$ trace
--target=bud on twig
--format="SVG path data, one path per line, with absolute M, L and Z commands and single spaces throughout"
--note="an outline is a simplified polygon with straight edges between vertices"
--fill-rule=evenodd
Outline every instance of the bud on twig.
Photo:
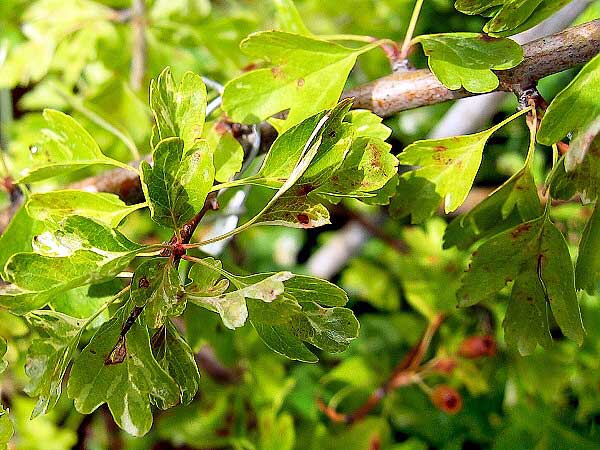
M 439 385 L 434 388 L 430 395 L 432 403 L 439 409 L 449 414 L 457 414 L 462 408 L 462 398 L 459 392 L 452 388 L 446 385 Z
M 496 352 L 496 344 L 494 338 L 490 335 L 485 335 L 483 336 L 471 336 L 463 341 L 459 349 L 459 355 L 466 358 L 474 359 L 489 356 L 494 356 Z

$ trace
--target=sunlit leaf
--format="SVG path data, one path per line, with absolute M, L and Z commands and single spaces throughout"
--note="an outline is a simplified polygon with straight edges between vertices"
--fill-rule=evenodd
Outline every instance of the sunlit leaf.
M 44 193 L 36 193 L 31 196 L 26 205 L 28 214 L 37 220 L 59 222 L 66 217 L 74 215 L 88 217 L 111 227 L 116 228 L 123 219 L 134 211 L 145 206 L 145 204 L 127 205 L 114 194 L 102 193 L 96 193 L 74 190 L 63 190 Z
M 22 314 L 32 310 L 41 308 L 57 294 L 86 284 L 97 283 L 110 279 L 123 270 L 144 247 L 134 244 L 117 231 L 86 218 L 72 215 L 64 221 L 56 232 L 46 232 L 36 238 L 34 249 L 39 253 L 18 253 L 12 256 L 6 264 L 5 271 L 9 284 L 0 286 L 0 304 L 16 314 Z
M 523 60 L 523 51 L 517 43 L 509 39 L 490 37 L 486 35 L 474 33 L 448 33 L 419 36 L 416 40 L 422 44 L 424 52 L 429 58 L 429 67 L 439 80 L 450 89 L 456 90 L 462 87 L 471 92 L 478 93 L 488 92 L 498 88 L 499 80 L 492 70 L 505 70 L 516 66 Z
M 576 165 L 582 162 L 592 142 L 600 129 L 598 118 L 600 114 L 600 101 L 596 93 L 600 87 L 600 56 L 597 56 L 588 63 L 584 67 L 566 88 L 558 94 L 550 104 L 542 120 L 537 138 L 540 143 L 550 145 L 560 140 L 573 131 L 573 141 L 576 145 L 568 153 L 565 160 L 566 171 L 572 171 Z
M 25 371 L 30 378 L 25 390 L 31 396 L 38 397 L 37 403 L 32 413 L 32 418 L 45 413 L 56 405 L 61 395 L 64 376 L 77 348 L 83 329 L 83 321 L 57 312 L 41 310 L 27 315 L 26 318 L 31 327 L 38 333 L 38 338 L 32 341 L 27 356 Z
M 196 140 L 201 137 L 205 119 L 206 101 L 207 96 L 206 89 L 201 77 L 191 72 L 186 72 L 177 87 L 174 81 L 170 70 L 167 66 L 156 80 L 152 80 L 150 90 L 150 103 L 156 123 L 159 141 L 172 137 L 179 137 L 183 142 L 183 147 L 187 151 L 193 147 Z
M 146 322 L 152 328 L 157 328 L 165 324 L 169 317 L 181 315 L 185 307 L 185 301 L 179 279 L 178 271 L 170 259 L 158 257 L 146 260 L 136 268 L 131 286 L 131 300 L 139 307 L 144 307 L 144 315 Z
M 43 114 L 49 128 L 43 130 L 43 140 L 30 147 L 32 159 L 31 166 L 22 171 L 19 181 L 23 183 L 31 183 L 60 175 L 93 165 L 107 165 L 133 169 L 123 163 L 105 156 L 101 151 L 98 145 L 85 129 L 71 117 L 59 111 L 46 109 Z
M 232 121 L 244 123 L 257 123 L 289 108 L 287 119 L 279 125 L 284 129 L 289 128 L 315 113 L 334 106 L 339 98 L 349 73 L 359 55 L 376 47 L 376 43 L 353 49 L 333 43 L 299 35 L 277 31 L 255 33 L 241 43 L 241 49 L 250 56 L 267 59 L 272 67 L 259 69 L 242 75 L 226 84 L 223 99 L 223 107 Z
M 201 210 L 214 181 L 214 168 L 212 154 L 205 141 L 196 141 L 191 149 L 185 154 L 184 149 L 184 141 L 178 138 L 167 138 L 159 143 L 153 153 L 153 164 L 143 161 L 140 167 L 141 171 L 142 187 L 148 202 L 153 219 L 158 223 L 172 229 L 178 230 L 197 213 Z

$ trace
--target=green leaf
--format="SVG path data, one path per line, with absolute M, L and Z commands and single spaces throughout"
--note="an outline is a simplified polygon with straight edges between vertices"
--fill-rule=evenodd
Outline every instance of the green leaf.
M 201 77 L 191 72 L 186 72 L 178 86 L 176 86 L 169 67 L 166 67 L 156 80 L 152 80 L 150 88 L 150 103 L 156 123 L 159 141 L 172 137 L 179 137 L 183 142 L 183 147 L 187 151 L 193 147 L 196 141 L 201 137 L 205 119 L 206 101 L 207 97 L 206 88 Z
M 42 221 L 51 221 L 56 223 L 68 216 L 76 215 L 91 218 L 115 229 L 123 219 L 134 211 L 144 207 L 144 203 L 129 206 L 119 199 L 117 195 L 105 193 L 97 193 L 75 190 L 62 190 L 50 192 L 32 194 L 26 205 L 27 211 L 32 218 Z
M 301 304 L 285 298 L 269 304 L 252 300 L 248 301 L 248 305 L 250 321 L 265 344 L 275 351 L 289 358 L 307 362 L 317 362 L 318 358 L 307 348 L 304 342 L 309 343 L 323 350 L 336 353 L 346 350 L 351 341 L 358 337 L 359 323 L 350 309 L 338 307 L 324 308 L 313 302 L 305 302 Z
M 539 5 L 525 21 L 515 28 L 512 28 L 508 30 L 499 32 L 493 32 L 492 35 L 503 36 L 508 36 L 521 33 L 533 27 L 548 18 L 571 2 L 571 0 L 542 0 Z
M 280 272 L 254 283 L 248 283 L 240 281 L 238 284 L 241 288 L 218 296 L 208 297 L 197 296 L 197 294 L 187 293 L 187 298 L 192 302 L 198 305 L 218 313 L 221 317 L 225 326 L 231 329 L 239 328 L 244 325 L 248 316 L 248 310 L 246 304 L 246 299 L 257 299 L 269 303 L 274 301 L 280 295 L 284 292 L 284 286 L 283 282 L 290 279 L 294 275 L 289 272 Z M 245 279 L 235 277 L 236 281 Z
M 293 297 L 298 303 L 311 302 L 316 302 L 322 305 L 329 306 L 344 306 L 348 301 L 348 297 L 345 291 L 336 285 L 325 280 L 309 276 L 296 274 L 291 278 L 284 282 L 285 290 L 285 295 Z
M 221 279 L 222 267 L 222 262 L 211 257 L 202 259 L 203 263 L 195 264 L 190 268 L 189 275 L 191 283 L 185 286 L 186 293 L 198 296 L 204 296 L 209 297 L 221 295 L 228 289 L 230 282 L 225 278 Z
M 135 436 L 142 436 L 150 430 L 152 423 L 152 416 L 150 400 L 163 409 L 178 404 L 180 397 L 180 391 L 174 380 L 166 373 L 153 356 L 147 328 L 135 321 L 124 339 L 120 340 L 121 327 L 129 310 L 124 306 L 111 320 L 103 324 L 73 364 L 68 384 L 68 394 L 75 402 L 75 407 L 81 414 L 89 414 L 106 402 L 115 421 L 122 429 Z M 116 343 L 119 351 L 125 355 L 121 363 L 107 363 L 106 357 L 113 352 Z
M 594 139 L 590 146 L 590 148 L 585 154 L 581 163 L 576 164 L 572 170 L 568 171 L 565 169 L 566 157 L 561 158 L 561 159 L 551 174 L 550 185 L 550 191 L 553 197 L 559 199 L 568 200 L 577 193 L 580 193 L 580 198 L 583 203 L 589 203 L 594 201 L 600 197 L 600 139 Z
M 147 324 L 152 328 L 157 328 L 165 324 L 169 317 L 179 316 L 185 308 L 185 303 L 177 269 L 169 258 L 158 257 L 146 260 L 136 268 L 131 286 L 131 300 L 136 306 L 144 308 L 144 317 Z
M 252 57 L 263 58 L 270 62 L 271 67 L 259 69 L 242 75 L 230 81 L 225 87 L 222 106 L 232 121 L 244 123 L 258 123 L 280 112 L 289 109 L 286 121 L 279 124 L 281 130 L 289 128 L 316 113 L 335 105 L 341 94 L 347 77 L 358 56 L 376 47 L 377 43 L 370 44 L 356 49 L 347 48 L 337 44 L 305 36 L 277 31 L 255 33 L 242 42 L 241 47 L 244 52 Z
M 444 236 L 444 248 L 449 248 L 455 246 L 462 250 L 468 249 L 472 245 L 478 241 L 489 237 L 513 227 L 523 222 L 539 217 L 543 213 L 534 179 L 528 166 L 526 166 L 467 213 L 455 218 L 449 225 Z
M 438 208 L 442 202 L 442 198 L 436 191 L 436 185 L 427 179 L 417 176 L 413 170 L 402 174 L 396 187 L 396 191 L 390 203 L 390 216 L 400 219 L 411 215 L 411 223 L 416 224 L 421 223 L 428 219 Z
M 4 408 L 4 406 L 0 405 L 0 445 L 2 445 L 4 449 L 8 449 L 8 443 L 12 438 L 14 434 L 14 427 L 12 422 L 9 416 L 9 410 Z
M 594 295 L 597 291 L 600 279 L 600 208 L 597 203 L 592 215 L 589 219 L 581 238 L 575 272 L 575 284 L 578 289 L 586 290 L 590 295 Z
M 334 196 L 346 196 L 353 197 L 380 189 L 397 173 L 398 160 L 389 153 L 392 146 L 377 138 L 360 137 L 353 142 L 342 164 L 323 185 L 316 189 L 315 193 Z
M 112 278 L 120 272 L 132 261 L 136 254 L 145 249 L 130 241 L 120 233 L 90 219 L 72 215 L 64 221 L 58 231 L 44 233 L 36 238 L 34 245 L 37 253 L 17 253 L 10 258 L 5 267 L 6 279 L 11 284 L 0 286 L 0 304 L 15 314 L 21 314 L 44 307 L 56 294 L 87 284 L 101 282 Z
M 26 318 L 29 324 L 38 334 L 38 338 L 33 340 L 27 354 L 25 371 L 30 379 L 24 390 L 31 396 L 38 397 L 37 403 L 32 413 L 32 419 L 46 412 L 55 406 L 61 396 L 63 379 L 76 350 L 83 330 L 83 321 L 57 312 L 44 310 L 28 314 Z
M 288 227 L 308 229 L 323 226 L 331 223 L 328 209 L 322 203 L 322 199 L 309 197 L 302 186 L 295 186 L 287 193 L 282 196 L 264 213 L 260 217 L 258 223 L 286 226 Z
M 213 155 L 215 170 L 215 180 L 219 182 L 227 182 L 236 174 L 241 170 L 244 157 L 244 151 L 239 141 L 234 138 L 229 128 L 219 121 L 209 128 L 206 139 L 210 147 L 213 148 Z
M 43 130 L 43 140 L 31 147 L 32 165 L 21 172 L 20 183 L 30 183 L 65 174 L 92 165 L 111 165 L 135 171 L 132 167 L 113 159 L 106 157 L 101 151 L 98 145 L 85 129 L 71 117 L 59 111 L 47 109 L 42 114 L 49 128 Z
M 491 92 L 499 86 L 499 80 L 492 70 L 505 70 L 517 66 L 523 59 L 523 50 L 517 43 L 509 39 L 490 37 L 486 35 L 474 33 L 449 33 L 420 36 L 415 39 L 422 44 L 424 52 L 429 58 L 429 66 L 438 79 L 449 89 L 456 90 L 462 87 L 471 92 L 478 93 Z
M 4 338 L 0 337 L 0 373 L 4 372 L 8 366 L 8 362 L 4 359 L 6 355 L 8 348 L 6 341 Z
M 356 109 L 349 112 L 346 118 L 348 122 L 352 124 L 356 134 L 356 137 L 367 137 L 380 139 L 384 141 L 390 137 L 392 130 L 382 123 L 383 119 L 369 110 L 362 110 Z
M 305 25 L 299 13 L 292 0 L 273 0 L 275 8 L 275 16 L 279 30 L 300 35 L 311 36 L 312 34 Z
M 519 326 L 519 335 L 508 338 L 507 342 L 513 344 L 521 342 L 519 350 L 527 353 L 530 349 L 532 339 L 544 345 L 545 340 L 540 338 L 542 334 L 540 330 L 548 322 L 538 321 L 543 304 L 547 313 L 551 312 L 564 334 L 579 344 L 583 341 L 584 333 L 575 290 L 574 272 L 567 245 L 561 233 L 546 216 L 527 222 L 493 237 L 481 245 L 473 255 L 471 266 L 463 278 L 463 284 L 458 293 L 459 306 L 469 306 L 493 297 L 509 282 L 515 281 L 510 302 L 520 302 L 508 309 L 516 315 L 507 315 L 506 328 L 512 331 L 517 327 L 510 322 L 527 319 L 526 327 Z M 532 283 L 535 274 L 538 283 Z M 532 305 L 523 305 L 524 300 Z M 525 310 L 527 314 L 521 315 Z
M 214 178 L 214 169 L 211 151 L 205 141 L 196 141 L 188 153 L 184 153 L 184 140 L 177 138 L 168 138 L 160 142 L 154 150 L 152 167 L 148 162 L 144 161 L 140 164 L 142 185 L 154 221 L 171 229 L 178 230 L 197 213 L 200 211 L 212 186 Z
M 471 15 L 482 14 L 494 7 L 504 4 L 505 0 L 456 0 L 455 4 L 455 8 L 459 11 Z
M 0 237 L 0 272 L 4 280 L 7 280 L 4 270 L 6 263 L 13 254 L 24 252 L 30 252 L 33 250 L 32 243 L 33 238 L 44 230 L 44 224 L 31 218 L 28 214 L 23 204 L 14 214 L 9 224 Z
M 585 65 L 569 85 L 554 98 L 543 117 L 537 137 L 539 143 L 551 146 L 573 131 L 573 141 L 577 142 L 581 139 L 581 144 L 576 146 L 568 152 L 565 165 L 568 171 L 573 170 L 574 166 L 582 162 L 593 139 L 598 133 L 600 126 L 598 119 L 600 112 L 600 101 L 596 93 L 600 85 L 600 54 Z M 591 138 L 585 138 L 583 134 L 589 134 Z
M 464 13 L 473 15 L 478 14 L 483 16 L 493 18 L 484 26 L 484 31 L 497 35 L 506 36 L 520 33 L 536 25 L 562 8 L 572 0 L 457 0 L 455 4 L 456 9 Z
M 541 4 L 542 0 L 505 0 L 505 1 L 502 7 L 498 12 L 484 27 L 484 31 L 494 33 L 512 30 L 525 22 L 533 13 L 537 7 Z
M 172 377 L 179 387 L 180 395 L 180 404 L 187 405 L 192 401 L 198 390 L 200 381 L 200 374 L 192 350 L 171 322 L 167 322 L 166 326 L 159 329 L 154 335 L 151 340 L 151 344 L 155 358 L 164 371 Z
M 464 202 L 470 190 L 480 165 L 485 144 L 496 129 L 492 129 L 471 135 L 432 140 L 418 141 L 408 146 L 398 157 L 400 164 L 420 166 L 410 175 L 406 174 L 402 177 L 418 177 L 423 178 L 434 184 L 436 193 L 444 199 L 444 205 L 446 213 L 454 211 Z
M 362 259 L 354 259 L 343 273 L 341 283 L 346 289 L 379 310 L 390 311 L 398 310 L 400 305 L 400 295 L 398 290 L 397 281 L 382 267 Z

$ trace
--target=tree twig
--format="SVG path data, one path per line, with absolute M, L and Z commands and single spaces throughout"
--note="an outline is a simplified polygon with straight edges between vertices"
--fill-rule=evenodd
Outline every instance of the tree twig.
M 316 402 L 319 409 L 334 422 L 351 424 L 364 419 L 387 394 L 401 387 L 416 383 L 420 379 L 418 374 L 420 369 L 425 368 L 422 364 L 425 355 L 430 346 L 432 338 L 436 334 L 444 320 L 444 316 L 438 313 L 429 323 L 421 339 L 400 362 L 393 371 L 385 383 L 375 390 L 361 406 L 351 413 L 345 414 L 339 412 L 325 404 L 321 398 L 317 398 Z
M 501 82 L 497 91 L 513 92 L 518 86 L 525 87 L 533 85 L 542 78 L 580 65 L 590 60 L 600 52 L 600 19 L 598 19 L 523 45 L 524 59 L 520 65 L 513 69 L 495 72 Z M 354 108 L 368 109 L 382 117 L 387 117 L 398 112 L 424 106 L 476 95 L 463 89 L 452 91 L 447 88 L 426 68 L 407 72 L 397 72 L 387 76 L 345 92 L 342 98 L 354 98 Z
M 146 66 L 147 43 L 146 38 L 145 0 L 133 0 L 132 7 L 132 16 L 131 20 L 132 36 L 133 41 L 132 46 L 132 55 L 130 71 L 130 84 L 132 89 L 137 92 L 141 89 L 143 83 Z

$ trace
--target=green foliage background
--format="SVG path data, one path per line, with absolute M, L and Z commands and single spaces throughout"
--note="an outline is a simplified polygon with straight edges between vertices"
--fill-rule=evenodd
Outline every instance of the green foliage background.
M 116 428 L 105 406 L 86 418 L 76 411 L 65 394 L 50 413 L 29 420 L 36 401 L 23 394 L 27 348 L 37 336 L 21 319 L 0 310 L 0 335 L 10 343 L 5 358 L 9 363 L 1 381 L 2 397 L 16 429 L 11 445 L 17 449 L 69 449 L 84 439 L 88 449 L 118 448 L 139 449 L 189 448 L 390 450 L 483 448 L 502 449 L 595 449 L 600 445 L 600 296 L 581 292 L 579 300 L 587 334 L 581 347 L 558 332 L 553 346 L 524 357 L 506 348 L 502 324 L 508 302 L 486 302 L 473 308 L 456 310 L 456 295 L 469 253 L 456 248 L 442 249 L 447 220 L 435 216 L 416 226 L 386 216 L 381 226 L 387 234 L 403 242 L 407 251 L 399 252 L 385 241 L 372 237 L 334 280 L 350 294 L 350 305 L 360 322 L 360 335 L 341 355 L 318 351 L 318 364 L 291 361 L 269 350 L 251 326 L 229 331 L 215 314 L 190 303 L 184 315 L 187 340 L 194 352 L 211 347 L 215 359 L 227 369 L 227 376 L 214 378 L 200 365 L 199 393 L 191 404 L 155 413 L 153 429 L 142 438 L 134 438 Z M 169 65 L 177 81 L 188 70 L 225 83 L 255 60 L 239 51 L 239 42 L 251 32 L 277 27 L 289 20 L 283 1 L 148 0 L 147 65 L 142 87 L 136 93 L 129 85 L 132 34 L 130 25 L 113 19 L 114 11 L 130 8 L 129 0 L 3 0 L 0 4 L 0 49 L 18 48 L 18 58 L 0 69 L 1 100 L 13 99 L 15 116 L 2 116 L 2 144 L 12 173 L 30 167 L 29 148 L 44 126 L 41 109 L 53 108 L 68 112 L 87 129 L 107 156 L 121 162 L 134 159 L 129 146 L 89 118 L 89 110 L 100 116 L 145 155 L 151 151 L 152 115 L 147 103 L 150 81 Z M 355 409 L 386 380 L 399 360 L 417 343 L 429 319 L 441 311 L 448 317 L 434 341 L 429 357 L 455 355 L 466 337 L 491 333 L 499 346 L 495 356 L 473 360 L 460 357 L 452 375 L 437 374 L 427 380 L 433 385 L 443 383 L 456 388 L 463 398 L 463 409 L 453 416 L 437 410 L 421 387 L 415 385 L 390 392 L 366 419 L 352 426 L 333 423 L 317 409 L 317 396 L 343 412 Z M 221 256 L 225 267 L 240 274 L 289 271 L 304 274 L 306 260 L 350 219 L 344 209 L 375 218 L 378 209 L 352 200 L 344 200 L 341 212 L 332 214 L 332 225 L 308 231 L 272 226 L 252 228 L 236 236 Z M 305 24 L 314 34 L 357 34 L 402 41 L 414 3 L 410 0 L 300 0 L 295 3 Z M 498 186 L 523 167 L 530 135 L 522 120 L 499 129 L 489 141 L 474 185 L 481 187 Z M 386 120 L 394 153 L 426 136 L 450 106 L 442 104 L 404 112 Z M 426 0 L 416 33 L 480 32 L 486 19 L 457 13 L 451 0 Z M 573 256 L 591 207 L 568 202 L 552 209 L 552 218 L 566 237 Z M 147 210 L 130 214 L 120 231 L 136 242 L 168 241 L 172 232 L 153 223 Z M 389 63 L 379 50 L 360 55 L 347 83 L 347 88 L 389 74 Z M 574 69 L 542 80 L 540 90 L 549 101 L 577 74 Z M 89 167 L 45 182 L 42 190 L 51 190 L 103 170 Z M 531 165 L 537 185 L 541 184 L 550 165 L 549 148 L 541 147 Z M 245 206 L 247 220 L 265 204 L 265 191 L 254 187 Z M 98 294 L 98 304 L 74 304 L 72 316 L 89 317 L 107 296 Z M 511 97 L 493 120 L 498 123 L 513 113 L 517 102 Z M 595 1 L 582 20 L 596 18 L 600 7 Z M 25 37 L 22 25 L 35 18 L 36 28 Z M 428 59 L 418 51 L 411 59 L 424 68 Z M 5 194 L 0 203 L 5 207 L 11 201 Z M 498 296 L 507 300 L 510 294 L 503 289 Z M 88 342 L 91 336 L 83 333 L 81 342 Z M 209 101 L 216 95 L 209 89 Z

